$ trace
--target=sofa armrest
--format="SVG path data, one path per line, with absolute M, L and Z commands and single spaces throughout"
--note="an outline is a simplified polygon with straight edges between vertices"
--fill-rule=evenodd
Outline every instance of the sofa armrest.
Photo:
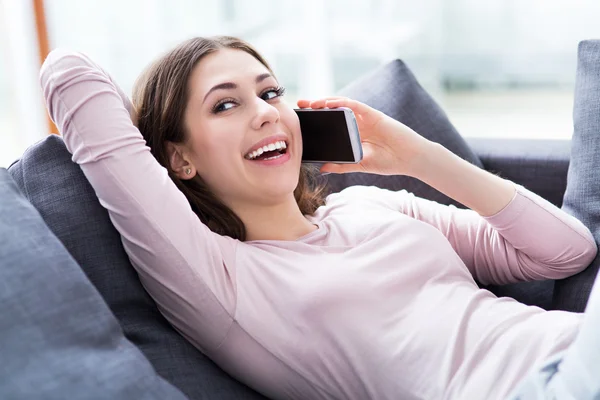
M 570 140 L 547 140 L 513 139 L 468 138 L 466 140 L 473 150 L 479 157 L 485 169 L 523 186 L 559 207 L 561 206 L 566 187 L 571 145 Z

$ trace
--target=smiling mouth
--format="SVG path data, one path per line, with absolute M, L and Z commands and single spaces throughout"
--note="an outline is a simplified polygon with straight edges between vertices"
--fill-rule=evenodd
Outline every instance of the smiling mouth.
M 244 156 L 245 159 L 255 161 L 259 161 L 270 160 L 278 158 L 286 154 L 288 145 L 287 145 L 286 141 L 281 140 L 269 144 L 250 152 Z

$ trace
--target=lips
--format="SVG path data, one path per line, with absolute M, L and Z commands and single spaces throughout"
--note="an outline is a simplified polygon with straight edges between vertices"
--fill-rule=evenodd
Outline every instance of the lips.
M 278 155 L 286 153 L 287 145 L 285 141 L 277 141 L 277 142 L 266 145 L 257 149 L 252 152 L 245 155 L 245 158 L 249 160 L 264 159 L 277 156 Z
M 281 150 L 282 148 L 286 149 L 289 148 L 289 141 L 286 135 L 282 134 L 277 134 L 264 138 L 257 142 L 250 148 L 244 153 L 244 158 L 249 159 L 256 158 L 258 152 L 265 153 L 266 151 Z M 281 142 L 284 142 L 282 147 Z M 278 147 L 277 143 L 280 142 Z
M 261 140 L 256 143 L 245 153 L 244 158 L 247 161 L 252 165 L 260 167 L 269 167 L 282 165 L 289 161 L 291 157 L 289 149 L 290 142 L 287 136 L 283 134 L 279 134 L 270 136 Z
M 247 160 L 250 164 L 250 165 L 262 167 L 267 166 L 269 167 L 274 166 L 278 166 L 284 164 L 289 161 L 291 157 L 289 152 L 281 153 L 277 152 L 277 153 L 271 156 L 265 157 L 267 158 L 260 157 L 251 160 Z

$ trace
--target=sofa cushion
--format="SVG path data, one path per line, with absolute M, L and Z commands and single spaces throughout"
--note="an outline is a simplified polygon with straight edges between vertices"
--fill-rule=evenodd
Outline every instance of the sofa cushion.
M 64 247 L 48 228 L 37 211 L 23 196 L 5 169 L 0 169 L 0 303 L 2 307 L 0 314 L 0 399 L 123 399 L 185 399 L 181 392 L 158 376 L 152 366 L 136 346 L 126 339 L 117 321 L 100 295 Z
M 593 233 L 596 243 L 600 243 L 600 185 L 598 173 L 600 162 L 600 40 L 590 40 L 581 42 L 578 49 L 578 60 L 573 110 L 574 128 L 571 146 L 571 156 L 568 174 L 567 186 L 563 202 L 563 209 L 583 222 Z M 586 270 L 572 277 L 555 282 L 554 304 L 556 308 L 570 311 L 583 312 L 587 303 L 594 280 L 600 266 L 600 256 L 598 256 Z
M 455 129 L 442 109 L 418 82 L 408 67 L 400 60 L 394 60 L 341 90 L 340 94 L 360 101 L 377 109 L 408 126 L 429 140 L 439 143 L 462 158 L 483 169 L 483 166 L 479 158 Z M 404 176 L 383 176 L 371 174 L 354 173 L 339 175 L 326 175 L 331 191 L 338 191 L 348 186 L 357 185 L 372 185 L 393 190 L 405 189 L 418 196 L 444 204 L 453 204 L 460 207 L 465 207 L 417 179 Z M 485 287 L 499 296 L 512 297 L 526 304 L 539 306 L 546 309 L 551 308 L 554 281 L 538 281 L 499 286 L 490 285 Z
M 154 302 L 143 288 L 122 246 L 119 234 L 113 226 L 106 211 L 100 204 L 93 190 L 78 165 L 73 162 L 60 137 L 51 135 L 26 151 L 21 159 L 10 167 L 10 173 L 33 205 L 37 208 L 47 224 L 76 260 L 113 311 L 128 339 L 139 347 L 160 375 L 177 387 L 191 399 L 259 399 L 263 398 L 225 373 L 175 331 L 159 312 Z
M 480 160 L 452 125 L 444 112 L 430 95 L 422 88 L 409 68 L 399 59 L 385 65 L 341 90 L 340 94 L 357 100 L 383 112 L 389 116 L 405 124 L 426 138 L 441 144 L 454 153 L 477 166 L 482 167 Z M 373 174 L 353 173 L 341 175 L 328 175 L 328 181 L 332 191 L 338 191 L 348 186 L 357 185 L 372 185 L 393 190 L 405 189 L 419 196 L 445 204 L 458 204 L 443 194 L 424 183 L 416 179 L 404 176 L 382 176 Z

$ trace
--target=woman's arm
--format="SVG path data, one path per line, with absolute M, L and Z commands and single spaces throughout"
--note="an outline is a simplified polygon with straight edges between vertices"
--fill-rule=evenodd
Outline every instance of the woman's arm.
M 421 202 L 421 207 L 429 210 L 420 213 L 421 218 L 426 216 L 427 222 L 434 224 L 445 233 L 457 252 L 474 273 L 475 277 L 484 284 L 502 284 L 517 281 L 545 279 L 561 279 L 579 272 L 589 265 L 596 255 L 597 249 L 592 233 L 579 221 L 540 197 L 525 189 L 475 166 L 462 159 L 440 145 L 432 142 L 414 167 L 414 176 L 474 211 L 468 211 Z
M 428 141 L 424 147 L 421 155 L 415 159 L 413 170 L 413 176 L 424 182 L 458 202 L 475 211 L 484 217 L 496 214 L 506 207 L 516 195 L 516 189 L 513 183 L 490 173 L 469 163 L 437 143 Z
M 452 246 L 476 279 L 483 284 L 504 284 L 522 281 L 549 279 L 560 279 L 574 274 L 586 268 L 595 257 L 597 249 L 590 231 L 579 221 L 540 197 L 520 186 L 516 186 L 516 194 L 509 204 L 496 214 L 489 217 L 483 217 L 473 210 L 456 208 L 420 198 L 404 191 L 396 192 L 381 190 L 373 194 L 373 200 L 384 201 L 388 207 L 431 225 L 444 234 Z
M 443 232 L 476 279 L 485 284 L 493 283 L 498 284 L 527 280 L 564 278 L 584 269 L 595 257 L 597 248 L 590 231 L 579 221 L 538 196 L 511 182 L 498 177 L 463 160 L 440 145 L 427 140 L 406 126 L 365 105 L 350 99 L 324 99 L 313 102 L 300 101 L 300 107 L 350 107 L 356 114 L 365 156 L 360 164 L 327 164 L 321 169 L 332 172 L 367 172 L 385 174 L 402 174 L 416 177 L 472 210 L 463 210 L 442 205 L 412 196 L 404 192 L 389 199 L 389 206 L 434 226 Z
M 444 233 L 477 280 L 484 284 L 503 284 L 518 281 L 565 278 L 583 270 L 591 263 L 597 252 L 596 244 L 590 231 L 579 221 L 540 197 L 525 189 L 475 166 L 457 156 L 437 143 L 429 142 L 413 168 L 414 176 L 472 210 L 461 210 L 421 200 L 412 203 L 414 207 L 408 207 L 403 211 L 434 225 Z
M 215 234 L 202 224 L 192 210 L 188 202 L 169 177 L 166 170 L 154 159 L 141 134 L 131 121 L 129 100 L 105 72 L 82 54 L 55 49 L 48 57 L 40 72 L 41 85 L 49 112 L 60 131 L 67 147 L 93 187 L 102 205 L 108 210 L 111 220 L 121 235 L 124 246 L 144 285 L 170 322 L 186 333 L 195 332 L 200 341 L 194 343 L 206 351 L 217 347 L 231 323 L 235 301 L 234 267 L 235 241 Z

